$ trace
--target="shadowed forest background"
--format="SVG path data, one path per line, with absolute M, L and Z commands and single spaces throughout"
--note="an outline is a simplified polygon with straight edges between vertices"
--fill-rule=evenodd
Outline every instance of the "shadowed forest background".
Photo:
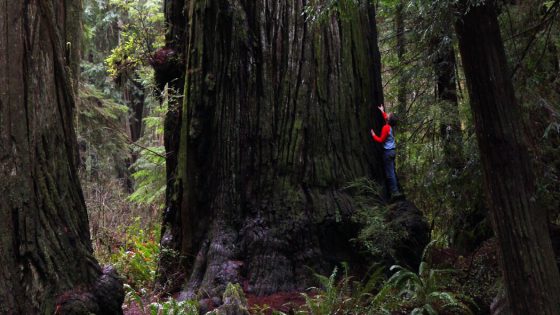
M 560 223 L 560 1 L 251 0 L 59 0 L 0 4 L 0 172 L 0 252 L 0 313 L 12 314 L 560 314 Z M 384 124 L 379 105 L 398 116 L 396 171 L 403 196 L 390 196 L 384 174 L 381 147 L 371 139 L 370 128 L 379 133 Z

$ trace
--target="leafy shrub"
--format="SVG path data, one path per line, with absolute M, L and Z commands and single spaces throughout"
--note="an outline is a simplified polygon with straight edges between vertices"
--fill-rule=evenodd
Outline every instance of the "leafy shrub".
M 154 280 L 157 267 L 157 261 L 159 254 L 159 228 L 157 225 L 148 230 L 141 227 L 140 222 L 140 218 L 137 218 L 134 224 L 125 228 L 126 241 L 116 253 L 111 256 L 110 261 L 118 271 L 120 275 L 124 277 L 126 282 L 132 287 L 136 289 L 144 288 L 150 286 Z
M 151 55 L 155 50 L 156 47 L 162 47 L 164 43 L 164 15 L 161 9 L 163 5 L 162 0 L 133 1 L 121 0 L 110 0 L 110 3 L 117 8 L 121 15 L 128 17 L 127 22 L 123 24 L 120 34 L 121 39 L 118 46 L 114 48 L 111 54 L 106 59 L 109 74 L 115 78 L 124 73 L 135 71 L 140 66 L 147 63 Z

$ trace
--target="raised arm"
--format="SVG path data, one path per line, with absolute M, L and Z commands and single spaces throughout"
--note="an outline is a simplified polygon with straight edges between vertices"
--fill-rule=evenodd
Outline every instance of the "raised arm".
M 386 112 L 384 110 L 384 106 L 382 103 L 379 107 L 378 105 L 378 108 L 381 112 L 385 121 L 386 121 L 388 117 Z

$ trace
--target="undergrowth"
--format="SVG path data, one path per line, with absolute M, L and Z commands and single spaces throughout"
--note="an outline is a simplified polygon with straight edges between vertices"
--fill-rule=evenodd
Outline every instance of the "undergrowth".
M 121 276 L 125 278 L 125 282 L 135 289 L 150 287 L 154 281 L 157 268 L 157 263 L 159 255 L 159 225 L 152 226 L 147 229 L 142 228 L 140 222 L 140 218 L 136 218 L 134 224 L 124 228 L 123 235 L 125 235 L 124 243 L 109 257 L 109 263 L 115 266 Z
M 352 219 L 362 226 L 357 236 L 353 241 L 364 248 L 370 254 L 374 257 L 378 257 L 389 256 L 394 258 L 394 251 L 396 244 L 406 236 L 406 231 L 399 225 L 387 223 L 385 218 L 389 209 L 383 197 L 383 189 L 379 184 L 372 180 L 367 178 L 360 178 L 348 184 L 344 189 L 353 195 L 356 203 L 356 210 Z
M 135 303 L 139 312 L 144 315 L 199 315 L 198 304 L 194 301 L 189 300 L 185 301 L 178 301 L 173 298 L 169 298 L 165 301 L 146 303 L 146 294 L 145 290 L 137 291 L 129 285 L 125 285 L 126 294 L 125 299 L 125 305 L 130 305 Z
M 427 260 L 426 254 L 434 242 L 427 246 L 418 271 L 413 271 L 401 266 L 395 265 L 390 268 L 392 275 L 387 279 L 385 266 L 375 265 L 368 273 L 369 277 L 361 281 L 357 281 L 348 274 L 348 266 L 344 264 L 334 269 L 330 276 L 315 275 L 320 286 L 310 288 L 302 295 L 305 300 L 304 304 L 292 310 L 287 314 L 310 315 L 331 315 L 354 314 L 382 315 L 399 314 L 423 315 L 454 314 L 474 314 L 473 310 L 479 310 L 476 304 L 470 297 L 463 293 L 455 283 L 461 271 L 451 268 L 439 269 L 432 266 Z M 253 314 L 267 314 L 286 315 L 286 313 L 274 310 L 266 306 L 255 306 L 251 309 Z

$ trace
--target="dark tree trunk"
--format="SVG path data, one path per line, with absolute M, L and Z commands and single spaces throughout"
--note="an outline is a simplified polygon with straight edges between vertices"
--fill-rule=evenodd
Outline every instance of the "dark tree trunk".
M 0 121 L 0 199 L 0 314 L 17 314 L 90 313 L 119 314 L 124 295 L 122 285 L 112 270 L 102 270 L 93 256 L 86 210 L 76 171 L 77 147 L 73 124 L 74 99 L 73 90 L 76 77 L 69 70 L 75 71 L 79 56 L 72 47 L 79 47 L 78 35 L 72 18 L 80 19 L 79 4 L 67 5 L 71 1 L 0 1 Z
M 522 133 L 519 110 L 507 65 L 503 44 L 498 23 L 495 2 L 486 2 L 485 4 L 469 8 L 456 24 L 462 59 L 469 90 L 488 196 L 495 230 L 500 246 L 500 254 L 507 294 L 513 314 L 560 314 L 560 278 L 547 226 L 547 213 L 535 207 L 535 182 L 531 168 L 527 146 Z M 459 8 L 465 12 L 467 1 L 463 1 L 465 7 Z
M 367 131 L 373 126 L 381 127 L 383 121 L 375 105 L 383 102 L 374 10 L 367 0 L 347 11 L 349 18 L 331 17 L 323 26 L 311 26 L 302 14 L 305 1 L 244 1 L 212 0 L 203 2 L 186 1 L 187 31 L 187 73 L 185 98 L 180 120 L 180 131 L 177 172 L 164 221 L 162 240 L 163 251 L 173 250 L 184 259 L 184 271 L 188 276 L 182 297 L 191 297 L 200 292 L 199 298 L 220 296 L 227 282 L 243 283 L 249 293 L 262 294 L 306 288 L 312 276 L 307 266 L 321 273 L 329 273 L 333 265 L 342 261 L 358 266 L 364 263 L 349 239 L 356 236 L 357 228 L 350 219 L 355 207 L 352 193 L 343 189 L 349 183 L 363 177 L 383 181 L 378 152 Z M 172 281 L 174 270 L 162 268 L 160 280 L 164 285 Z M 174 1 L 175 7 L 182 7 L 183 1 Z
M 405 65 L 406 44 L 404 14 L 404 3 L 400 0 L 396 7 L 395 16 L 395 25 L 397 44 L 397 56 L 399 64 L 402 67 L 398 75 L 398 84 L 397 107 L 396 111 L 400 119 L 405 119 L 407 110 L 408 77 Z
M 459 114 L 456 81 L 456 61 L 451 34 L 445 31 L 437 37 L 436 55 L 434 63 L 437 85 L 437 96 L 441 103 L 443 112 L 443 120 L 440 126 L 440 133 L 443 143 L 445 162 L 450 169 L 457 171 L 464 166 L 462 136 Z
M 129 77 L 125 80 L 124 89 L 124 98 L 130 110 L 129 119 L 130 139 L 133 143 L 139 140 L 143 134 L 143 123 L 146 97 L 144 87 L 136 78 Z M 136 161 L 136 157 L 133 154 L 132 164 Z
M 185 55 L 186 29 L 185 0 L 165 0 L 164 5 L 167 29 L 165 49 L 159 51 L 158 54 L 165 53 L 165 58 L 159 58 L 164 62 L 157 64 L 153 64 L 159 88 L 163 90 L 167 84 L 168 94 L 168 110 L 166 114 L 164 128 L 164 142 L 166 154 L 166 176 L 167 180 L 166 199 L 166 206 L 163 217 L 163 221 L 161 235 L 168 235 L 162 242 L 163 247 L 175 250 L 181 248 L 181 228 L 171 228 L 180 217 L 181 198 L 182 187 L 177 179 L 178 165 L 178 158 L 184 88 L 185 84 Z M 183 257 L 177 257 L 173 255 L 167 255 L 168 251 L 162 251 L 159 262 L 156 283 L 156 289 L 173 292 L 179 290 L 186 272 Z
M 131 75 L 127 73 L 122 75 L 119 84 L 122 91 L 124 101 L 128 108 L 128 119 L 125 123 L 128 130 L 129 140 L 132 144 L 136 143 L 143 135 L 143 123 L 146 97 L 144 88 L 141 83 L 137 81 L 134 74 Z M 131 169 L 134 164 L 138 159 L 138 153 L 132 148 L 130 148 L 130 153 L 124 160 L 124 165 L 118 168 L 118 177 L 122 182 L 125 189 L 131 194 L 134 190 L 134 182 Z
M 129 126 L 130 138 L 131 143 L 136 143 L 143 136 L 143 123 L 146 97 L 144 87 L 135 77 L 127 76 L 124 80 L 123 88 L 124 92 L 124 99 L 129 109 L 128 126 Z M 126 168 L 125 169 L 125 179 L 124 184 L 128 192 L 132 192 L 134 189 L 134 182 L 131 173 L 132 173 L 131 168 L 138 159 L 138 152 L 131 148 L 130 151 L 130 155 L 125 161 Z

